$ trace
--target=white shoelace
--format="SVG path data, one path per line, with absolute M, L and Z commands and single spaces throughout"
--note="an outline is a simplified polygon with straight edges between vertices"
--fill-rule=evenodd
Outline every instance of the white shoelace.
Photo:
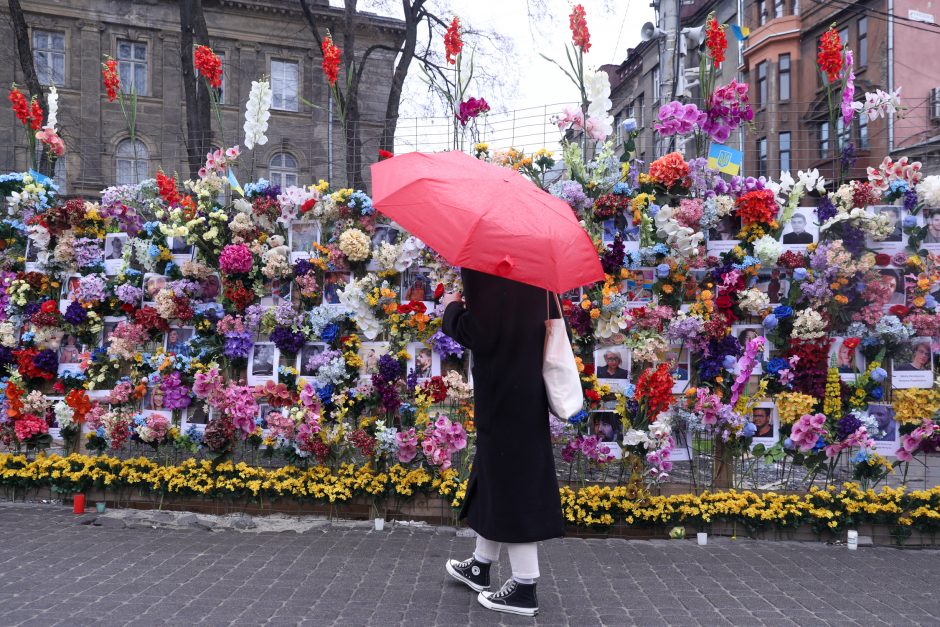
M 500 599 L 508 596 L 515 590 L 517 585 L 514 580 L 510 579 L 501 589 L 490 597 L 492 599 Z

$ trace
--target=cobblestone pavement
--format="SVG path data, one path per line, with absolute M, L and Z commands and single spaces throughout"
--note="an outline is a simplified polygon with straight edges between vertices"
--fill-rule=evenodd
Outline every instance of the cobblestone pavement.
M 555 540 L 541 546 L 540 615 L 535 619 L 493 613 L 479 606 L 471 592 L 447 578 L 442 567 L 447 556 L 469 556 L 474 539 L 456 536 L 453 529 L 397 528 L 380 532 L 354 525 L 325 524 L 303 532 L 259 533 L 231 531 L 93 526 L 94 515 L 76 516 L 62 506 L 2 504 L 0 508 L 0 620 L 1 625 L 344 625 L 644 625 L 923 625 L 940 623 L 940 597 L 933 592 L 940 569 L 940 552 L 865 547 L 855 552 L 825 544 L 713 539 L 703 548 L 691 541 Z M 510 575 L 506 556 L 494 572 L 497 580 Z

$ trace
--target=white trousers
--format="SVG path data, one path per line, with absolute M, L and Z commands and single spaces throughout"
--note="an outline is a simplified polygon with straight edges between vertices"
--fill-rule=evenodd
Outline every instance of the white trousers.
M 505 544 L 509 557 L 513 576 L 520 579 L 537 579 L 540 575 L 538 566 L 537 543 L 501 543 L 488 540 L 477 534 L 475 555 L 491 562 L 498 562 L 501 546 Z

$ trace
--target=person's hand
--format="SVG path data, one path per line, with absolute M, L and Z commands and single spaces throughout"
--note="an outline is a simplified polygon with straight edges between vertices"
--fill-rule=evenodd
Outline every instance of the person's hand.
M 462 294 L 458 292 L 448 292 L 444 294 L 442 300 L 442 304 L 444 308 L 455 302 L 463 303 Z

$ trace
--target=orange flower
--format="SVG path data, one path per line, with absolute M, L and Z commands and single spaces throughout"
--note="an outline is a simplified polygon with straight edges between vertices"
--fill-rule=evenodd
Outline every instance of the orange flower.
M 223 71 L 221 59 L 207 46 L 200 45 L 195 48 L 194 55 L 194 65 L 196 69 L 207 81 L 213 88 L 217 89 L 221 88 Z
M 586 12 L 582 5 L 580 4 L 574 6 L 569 17 L 569 24 L 572 34 L 572 41 L 575 46 L 580 49 L 582 53 L 587 53 L 591 47 L 590 36 L 586 21 Z
M 817 59 L 817 62 L 820 69 L 827 77 L 830 82 L 836 81 L 842 68 L 843 60 L 842 52 L 843 44 L 835 28 L 831 26 L 821 37 Z
M 715 67 L 718 67 L 725 59 L 725 55 L 728 45 L 727 38 L 724 29 L 724 25 L 719 23 L 713 15 L 708 21 L 706 27 L 706 46 Z
M 92 409 L 92 404 L 87 394 L 84 390 L 76 389 L 72 389 L 66 396 L 64 400 L 66 404 L 73 410 L 73 417 L 75 422 L 80 424 L 84 422 L 88 412 Z
M 168 176 L 161 169 L 157 171 L 156 180 L 159 194 L 164 201 L 169 205 L 174 205 L 180 203 L 180 195 L 177 189 L 175 178 Z
M 689 166 L 685 161 L 681 153 L 677 152 L 672 152 L 652 162 L 649 169 L 649 173 L 650 177 L 667 188 L 669 188 L 678 183 L 682 183 L 689 174 Z

